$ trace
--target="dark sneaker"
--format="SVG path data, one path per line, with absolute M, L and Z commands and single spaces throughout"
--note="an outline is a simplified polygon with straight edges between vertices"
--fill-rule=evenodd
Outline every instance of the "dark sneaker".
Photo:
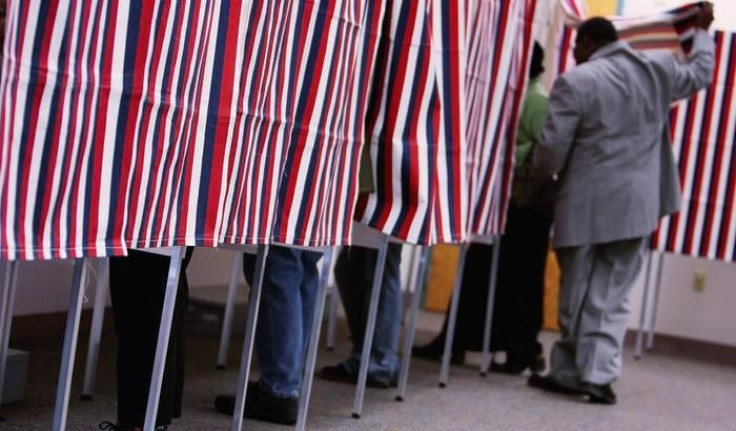
M 581 389 L 571 388 L 563 385 L 553 378 L 549 376 L 542 376 L 538 374 L 532 374 L 527 382 L 529 386 L 535 388 L 548 392 L 566 395 L 582 395 Z
M 610 384 L 602 385 L 598 385 L 584 381 L 581 385 L 581 392 L 588 396 L 588 401 L 594 404 L 615 405 L 617 402 L 617 397 Z
M 257 382 L 250 382 L 248 388 L 245 406 L 244 417 L 250 419 L 285 425 L 293 425 L 297 422 L 298 408 L 298 398 L 282 398 L 276 397 L 263 390 Z M 229 395 L 218 395 L 215 400 L 215 408 L 218 412 L 229 415 L 234 413 L 235 396 Z
M 328 366 L 321 369 L 319 375 L 322 379 L 334 382 L 350 384 L 357 384 L 358 376 L 349 372 L 345 367 L 340 364 L 336 366 Z M 369 375 L 366 382 L 366 386 L 371 388 L 386 389 L 392 387 L 397 387 L 397 379 L 382 378 Z

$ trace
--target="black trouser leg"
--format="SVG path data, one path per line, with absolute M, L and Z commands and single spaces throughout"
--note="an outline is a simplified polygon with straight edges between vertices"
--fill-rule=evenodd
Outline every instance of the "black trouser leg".
M 510 362 L 526 363 L 542 353 L 542 347 L 537 338 L 543 321 L 544 278 L 548 251 L 551 220 L 548 216 L 532 210 L 513 206 L 510 207 L 508 233 L 502 239 L 502 273 L 499 277 L 499 293 L 505 297 L 503 319 L 497 322 L 502 325 L 506 336 L 506 350 Z
M 131 251 L 128 257 L 110 259 L 110 289 L 118 341 L 117 373 L 118 383 L 118 421 L 129 426 L 140 426 L 144 422 L 151 377 L 170 261 L 168 257 L 141 252 Z M 173 417 L 180 417 L 184 370 L 184 316 L 188 300 L 188 286 L 185 271 L 193 250 L 189 248 L 183 263 L 179 284 L 163 381 L 157 421 L 159 425 L 168 425 Z

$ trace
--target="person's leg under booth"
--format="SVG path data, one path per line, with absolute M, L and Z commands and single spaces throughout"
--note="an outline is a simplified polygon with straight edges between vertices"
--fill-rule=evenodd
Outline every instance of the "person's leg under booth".
M 321 253 L 277 246 L 271 246 L 267 257 L 263 281 L 263 286 L 256 338 L 256 350 L 260 371 L 259 385 L 270 394 L 280 398 L 292 398 L 298 395 L 301 379 L 304 354 L 315 302 L 318 279 L 317 262 L 321 258 Z M 252 283 L 255 264 L 255 256 L 246 254 L 244 258 L 244 270 L 247 282 Z
M 135 429 L 142 426 L 145 418 L 148 395 L 170 262 L 169 257 L 132 250 L 128 257 L 112 258 L 110 262 L 110 292 L 118 340 L 117 374 L 118 384 L 118 425 L 124 429 Z M 184 365 L 185 313 L 188 301 L 188 285 L 185 271 L 194 248 L 188 248 L 182 265 L 162 385 L 157 421 L 157 425 L 168 426 L 172 419 L 180 417 L 183 391 Z
M 352 339 L 352 352 L 350 357 L 335 367 L 327 367 L 322 370 L 322 376 L 331 380 L 338 380 L 352 382 L 356 381 L 359 371 L 364 337 L 370 302 L 370 297 L 377 256 L 377 250 L 361 247 L 350 247 L 343 249 L 336 263 L 335 274 L 336 280 L 346 312 Z M 369 365 L 369 386 L 388 387 L 397 379 L 399 367 L 399 362 L 397 353 L 402 311 L 402 300 L 400 270 L 402 246 L 398 244 L 390 244 L 387 252 L 375 330 Z
M 260 372 L 259 382 L 249 384 L 245 409 L 245 417 L 280 424 L 295 424 L 298 412 L 298 396 L 303 374 L 304 359 L 314 310 L 319 279 L 317 264 L 322 255 L 318 252 L 278 246 L 271 246 L 266 260 L 256 338 L 256 351 Z M 220 413 L 233 414 L 235 397 L 221 394 L 215 401 L 216 408 Z M 242 262 L 247 283 L 252 283 L 255 267 L 256 256 L 245 254 Z

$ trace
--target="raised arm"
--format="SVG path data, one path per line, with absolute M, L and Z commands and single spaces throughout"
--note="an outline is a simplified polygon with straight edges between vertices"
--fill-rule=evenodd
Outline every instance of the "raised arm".
M 707 2 L 696 19 L 696 26 L 692 49 L 686 63 L 681 63 L 673 58 L 674 66 L 674 87 L 673 95 L 676 100 L 688 97 L 711 84 L 715 62 L 715 44 L 707 31 L 713 21 L 713 5 Z

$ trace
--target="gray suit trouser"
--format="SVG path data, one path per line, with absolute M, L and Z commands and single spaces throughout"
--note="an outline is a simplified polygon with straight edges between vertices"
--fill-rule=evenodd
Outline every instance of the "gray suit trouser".
M 561 269 L 561 283 L 559 303 L 559 319 L 561 338 L 552 349 L 550 376 L 562 385 L 576 389 L 582 381 L 601 385 L 611 383 L 619 377 L 621 370 L 621 357 L 623 341 L 627 327 L 629 311 L 628 297 L 642 265 L 645 240 L 641 238 L 608 243 L 556 249 Z

